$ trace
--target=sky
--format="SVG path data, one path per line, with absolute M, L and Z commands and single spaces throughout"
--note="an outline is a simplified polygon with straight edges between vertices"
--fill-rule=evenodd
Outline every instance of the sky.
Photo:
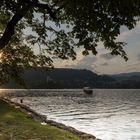
M 128 60 L 127 62 L 122 58 L 119 56 L 114 56 L 110 55 L 109 51 L 104 49 L 103 44 L 100 42 L 97 47 L 98 53 L 96 56 L 91 55 L 87 56 L 83 56 L 81 52 L 82 52 L 81 50 L 77 50 L 77 59 L 73 61 L 71 60 L 55 60 L 54 62 L 54 66 L 58 68 L 70 68 L 83 69 L 87 69 L 97 73 L 98 74 L 116 74 L 121 73 L 136 72 L 140 72 L 140 21 L 135 28 L 131 30 L 127 30 L 126 27 L 122 27 L 121 29 L 121 33 L 118 37 L 118 40 L 121 41 L 126 42 L 127 44 L 124 48 L 128 56 Z

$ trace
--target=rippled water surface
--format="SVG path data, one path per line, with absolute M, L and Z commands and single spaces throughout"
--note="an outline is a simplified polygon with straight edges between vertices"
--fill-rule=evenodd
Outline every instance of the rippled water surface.
M 100 90 L 94 90 L 93 95 L 86 95 L 80 90 L 41 90 L 19 91 L 16 94 L 24 97 L 19 97 L 15 100 L 19 100 L 19 98 L 23 98 L 24 104 L 28 105 L 33 109 L 40 113 L 45 114 L 48 118 L 65 124 L 76 128 L 77 129 L 94 135 L 104 140 L 140 140 L 140 90 Z M 27 93 L 24 95 L 22 94 Z

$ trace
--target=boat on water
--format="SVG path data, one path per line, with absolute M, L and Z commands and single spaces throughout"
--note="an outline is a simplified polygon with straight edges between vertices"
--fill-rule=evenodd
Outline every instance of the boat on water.
M 84 93 L 87 94 L 91 95 L 93 92 L 93 90 L 89 87 L 84 87 L 83 90 Z

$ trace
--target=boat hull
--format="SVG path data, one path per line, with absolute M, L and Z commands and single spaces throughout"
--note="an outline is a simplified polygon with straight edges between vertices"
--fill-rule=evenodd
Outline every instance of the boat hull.
M 86 94 L 90 94 L 89 95 L 93 94 L 93 90 L 91 89 L 85 89 L 82 91 Z

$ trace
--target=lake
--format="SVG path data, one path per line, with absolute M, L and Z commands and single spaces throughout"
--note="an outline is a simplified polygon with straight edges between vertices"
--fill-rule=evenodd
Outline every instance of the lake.
M 42 114 L 47 116 L 48 119 L 51 119 L 56 121 L 73 127 L 81 131 L 89 133 L 94 135 L 98 138 L 105 140 L 140 140 L 140 90 L 136 90 L 130 89 L 126 90 L 120 89 L 97 89 L 93 90 L 93 95 L 88 95 L 84 94 L 82 90 L 78 89 L 78 90 L 73 89 L 69 90 L 51 90 L 46 90 L 9 90 L 5 91 L 16 95 L 16 97 L 12 99 L 18 102 L 22 98 L 24 103 L 36 111 Z

